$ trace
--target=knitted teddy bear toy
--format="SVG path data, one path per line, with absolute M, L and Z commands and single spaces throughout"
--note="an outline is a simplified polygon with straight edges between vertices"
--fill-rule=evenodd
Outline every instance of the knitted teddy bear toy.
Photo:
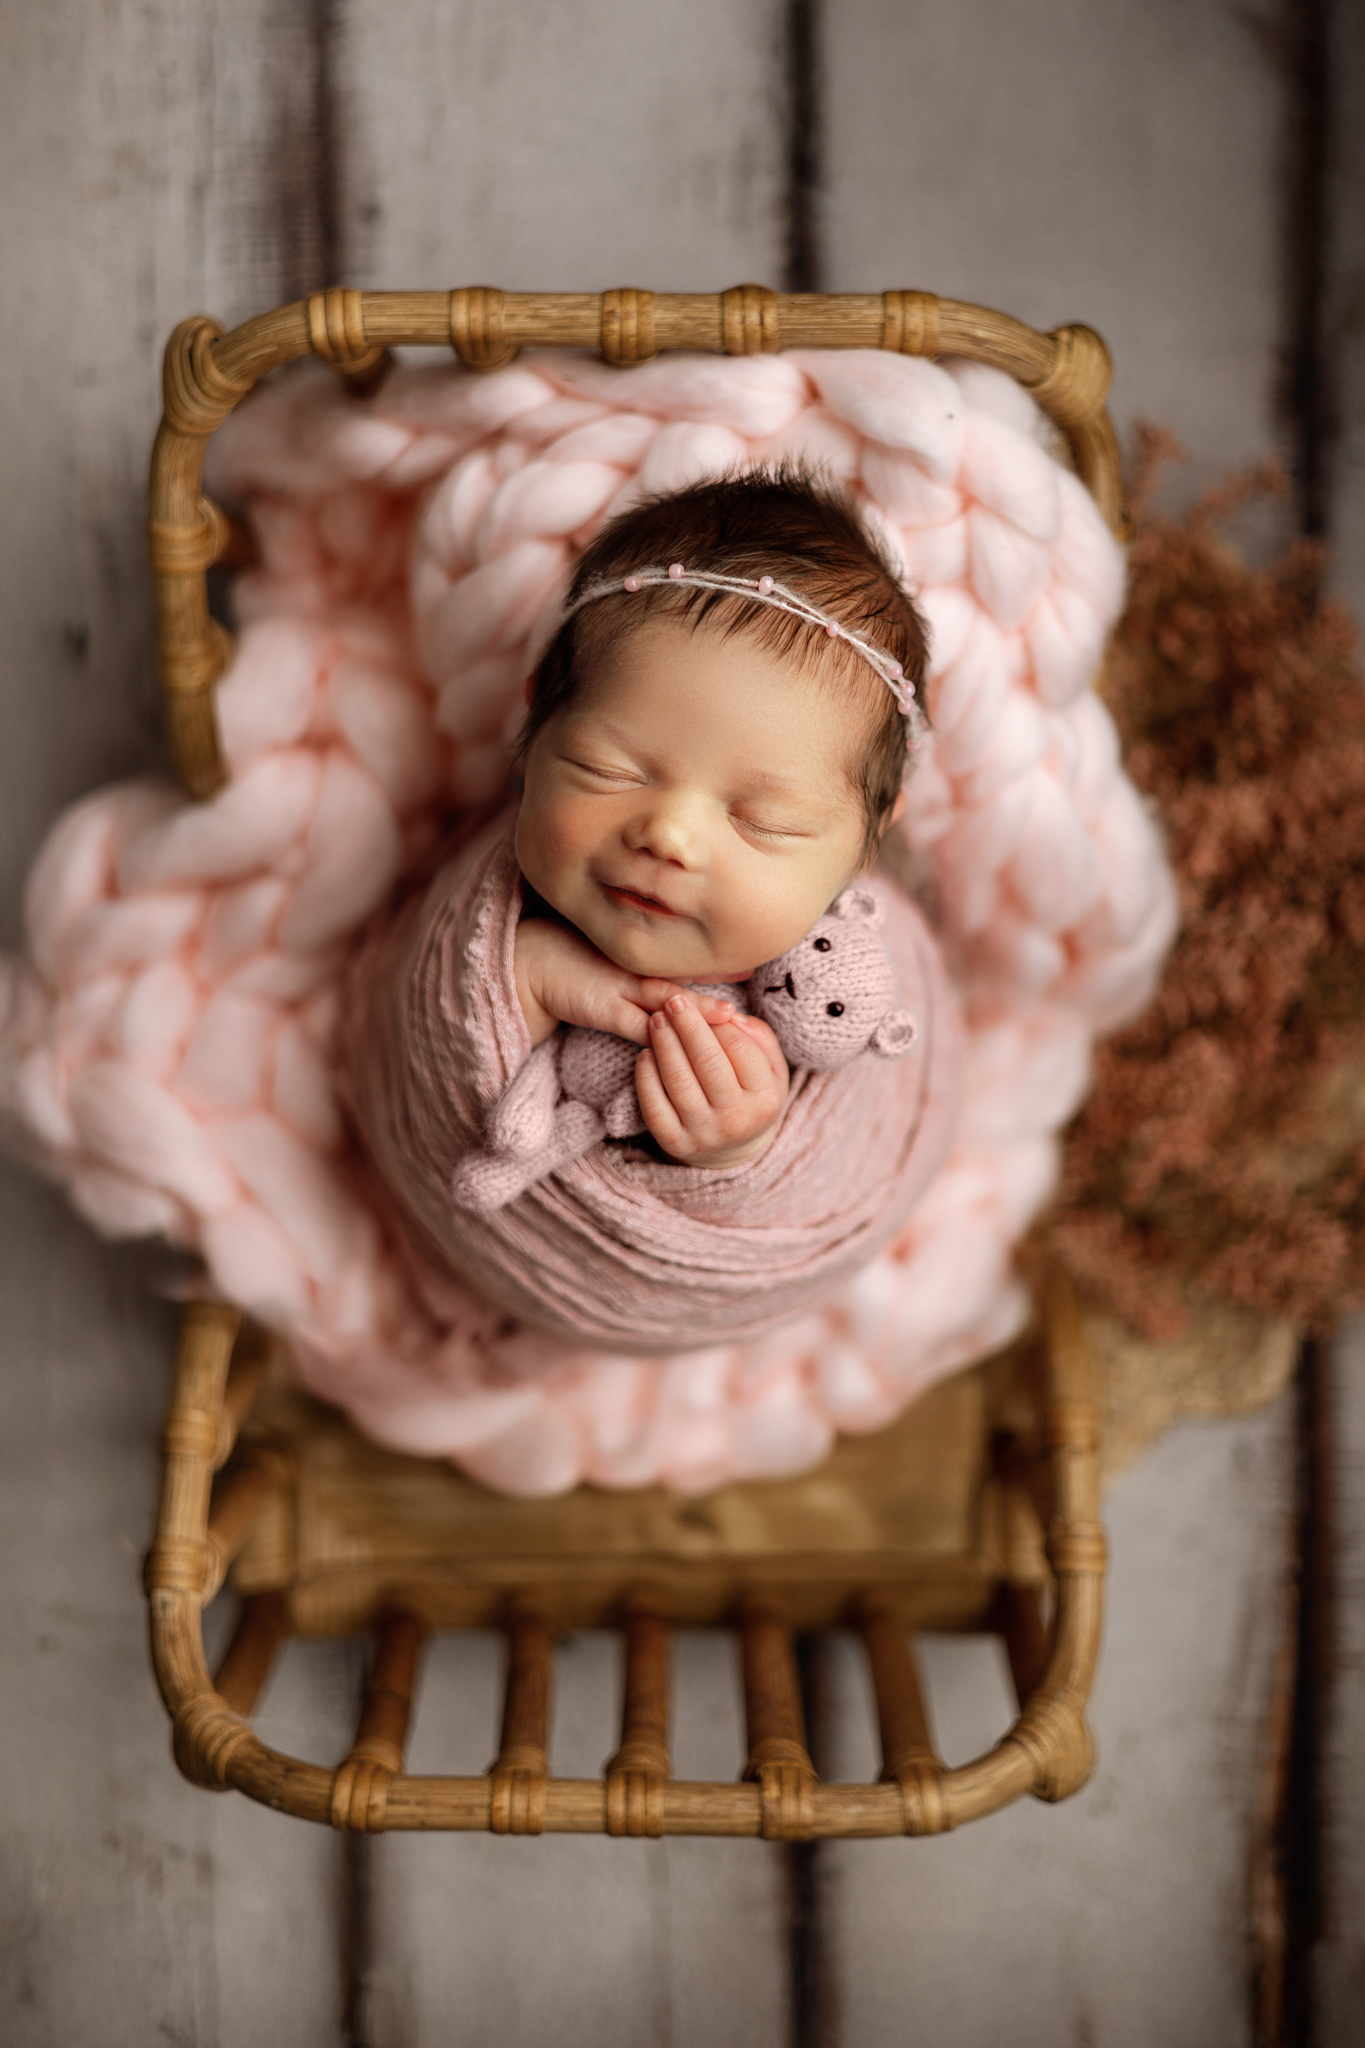
M 914 1044 L 918 1026 L 909 1012 L 892 1007 L 895 989 L 892 966 L 876 933 L 884 918 L 883 905 L 869 888 L 851 887 L 796 946 L 756 971 L 745 987 L 696 985 L 695 993 L 719 995 L 769 1023 L 790 1066 L 827 1071 L 867 1051 L 897 1058 Z M 639 1047 L 612 1034 L 574 1027 L 557 1031 L 537 1047 L 491 1112 L 484 1147 L 465 1158 L 454 1177 L 454 1195 L 462 1206 L 482 1212 L 497 1209 L 604 1138 L 627 1138 L 645 1129 L 633 1078 Z

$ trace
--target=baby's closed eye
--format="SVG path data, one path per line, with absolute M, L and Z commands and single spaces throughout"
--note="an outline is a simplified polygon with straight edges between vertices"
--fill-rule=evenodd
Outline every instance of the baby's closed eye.
M 567 765 L 599 781 L 622 785 L 642 783 L 643 778 L 638 771 L 566 757 Z
M 792 823 L 782 822 L 768 822 L 732 812 L 730 821 L 743 830 L 764 839 L 779 840 L 808 838 L 812 836 L 811 832 Z

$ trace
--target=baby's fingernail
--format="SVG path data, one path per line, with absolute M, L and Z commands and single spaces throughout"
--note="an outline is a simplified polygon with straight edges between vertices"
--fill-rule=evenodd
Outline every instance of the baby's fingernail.
M 685 1011 L 687 1007 L 687 1000 L 683 995 L 679 994 L 670 998 L 666 1006 L 668 1010 L 674 1014 L 679 1014 Z

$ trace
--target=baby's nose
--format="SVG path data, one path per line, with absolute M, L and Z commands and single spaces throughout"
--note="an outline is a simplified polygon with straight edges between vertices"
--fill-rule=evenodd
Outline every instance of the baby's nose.
M 660 805 L 639 817 L 629 837 L 633 848 L 647 852 L 656 858 L 687 867 L 699 866 L 704 856 L 703 837 L 684 805 Z

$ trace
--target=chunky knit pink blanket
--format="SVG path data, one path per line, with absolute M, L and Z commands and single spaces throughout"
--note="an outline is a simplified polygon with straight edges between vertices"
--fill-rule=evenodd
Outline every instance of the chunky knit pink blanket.
M 566 1342 L 649 1354 L 750 1337 L 822 1306 L 900 1230 L 946 1154 L 963 1087 L 962 1023 L 935 944 L 914 907 L 894 890 L 880 889 L 887 916 L 879 934 L 899 977 L 898 1002 L 918 1020 L 918 1041 L 900 1060 L 862 1056 L 831 1072 L 797 1072 L 778 1133 L 761 1158 L 734 1172 L 714 1172 L 657 1160 L 638 1147 L 599 1144 L 499 1209 L 480 1215 L 451 1199 L 455 1168 L 483 1139 L 486 1119 L 532 1050 L 513 977 L 513 944 L 524 893 L 513 847 L 514 812 L 496 821 L 439 874 L 432 886 L 362 951 L 350 980 L 346 1041 L 347 1091 L 367 1149 L 389 1194 L 441 1266 L 454 1269 L 484 1297 Z
M 243 407 L 210 450 L 210 488 L 245 508 L 261 540 L 262 568 L 239 580 L 239 649 L 217 695 L 229 786 L 202 806 L 152 782 L 98 792 L 59 820 L 30 877 L 25 958 L 0 963 L 0 1109 L 17 1143 L 63 1183 L 94 1226 L 115 1236 L 160 1232 L 203 1258 L 205 1283 L 282 1331 L 306 1382 L 390 1445 L 453 1458 L 492 1487 L 544 1493 L 574 1484 L 706 1486 L 729 1476 L 791 1472 L 820 1458 L 835 1431 L 878 1428 L 935 1379 L 1012 1334 L 1025 1310 L 1010 1251 L 1053 1187 L 1059 1129 L 1083 1097 L 1093 1036 L 1135 1013 L 1151 991 L 1174 926 L 1174 892 L 1155 828 L 1120 766 L 1112 723 L 1091 685 L 1122 591 L 1122 556 L 1028 398 L 997 372 L 838 350 L 741 359 L 672 357 L 620 372 L 573 353 L 532 355 L 483 378 L 453 368 L 401 370 L 370 400 L 353 400 L 320 368 L 282 377 Z M 932 629 L 931 719 L 895 857 L 913 875 L 966 1018 L 964 1091 L 950 1153 L 902 1226 L 823 1306 L 765 1334 L 671 1353 L 565 1344 L 452 1281 L 435 1301 L 358 1158 L 337 1105 L 336 998 L 354 938 L 402 874 L 425 865 L 455 806 L 497 803 L 524 678 L 551 621 L 575 553 L 619 504 L 756 457 L 816 460 L 853 493 L 904 569 Z

